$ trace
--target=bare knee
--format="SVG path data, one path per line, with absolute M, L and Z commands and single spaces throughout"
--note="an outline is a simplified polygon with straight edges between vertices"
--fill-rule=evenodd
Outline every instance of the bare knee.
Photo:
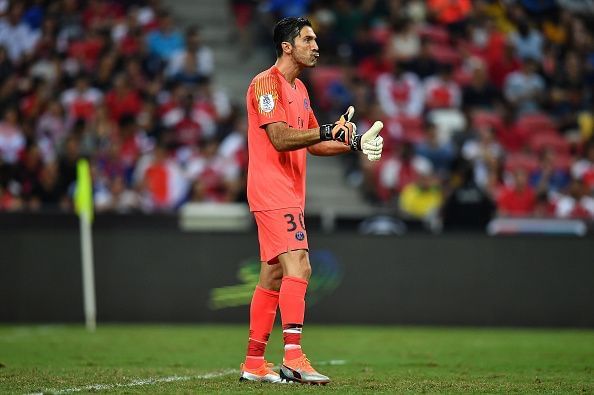
M 274 265 L 269 265 L 265 263 L 262 265 L 268 265 L 261 268 L 260 275 L 258 285 L 263 288 L 269 290 L 275 291 L 279 291 L 281 285 L 283 274 L 282 266 L 278 263 Z
M 295 277 L 303 279 L 307 281 L 311 276 L 312 269 L 309 261 L 309 257 L 307 251 L 303 250 L 297 250 L 295 251 L 291 251 L 278 257 L 283 267 L 284 275 Z

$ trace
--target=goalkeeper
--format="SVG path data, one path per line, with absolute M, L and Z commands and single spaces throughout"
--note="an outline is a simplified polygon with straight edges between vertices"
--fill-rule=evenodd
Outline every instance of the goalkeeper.
M 323 156 L 336 155 L 352 151 L 361 151 L 372 161 L 380 160 L 384 140 L 378 135 L 383 125 L 378 121 L 365 133 L 357 135 L 355 125 L 351 122 L 355 109 L 351 106 L 335 123 L 319 126 L 311 107 L 306 87 L 297 77 L 304 68 L 315 67 L 319 54 L 315 34 L 308 19 L 291 17 L 282 20 L 274 27 L 274 43 L 277 55 L 276 63 L 253 79 L 247 91 L 246 99 L 248 118 L 248 146 L 249 158 L 247 192 L 249 205 L 257 223 L 261 260 L 260 278 L 251 302 L 249 339 L 245 361 L 241 365 L 240 380 L 280 382 L 285 380 L 316 384 L 327 384 L 330 379 L 314 370 L 301 348 L 300 341 L 304 323 L 305 295 L 311 271 L 308 253 L 308 241 L 304 220 L 306 153 Z M 264 358 L 265 348 L 275 320 L 277 308 L 280 308 L 284 342 L 284 356 L 279 375 Z

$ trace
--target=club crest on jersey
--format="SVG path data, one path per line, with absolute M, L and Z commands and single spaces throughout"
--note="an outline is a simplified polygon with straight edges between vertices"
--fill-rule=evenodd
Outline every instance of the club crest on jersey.
M 299 231 L 295 233 L 295 238 L 300 241 L 303 241 L 305 237 L 304 233 L 301 231 Z
M 259 106 L 262 112 L 268 113 L 271 112 L 274 108 L 275 104 L 274 99 L 272 94 L 265 94 L 260 96 L 259 101 Z

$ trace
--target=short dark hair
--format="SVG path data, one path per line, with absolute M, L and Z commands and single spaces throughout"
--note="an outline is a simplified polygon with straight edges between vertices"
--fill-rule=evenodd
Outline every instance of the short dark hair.
M 274 28 L 273 39 L 275 46 L 277 57 L 281 57 L 283 53 L 282 46 L 282 42 L 288 42 L 294 45 L 295 36 L 296 38 L 304 26 L 312 26 L 310 21 L 306 18 L 302 17 L 287 17 L 279 21 Z

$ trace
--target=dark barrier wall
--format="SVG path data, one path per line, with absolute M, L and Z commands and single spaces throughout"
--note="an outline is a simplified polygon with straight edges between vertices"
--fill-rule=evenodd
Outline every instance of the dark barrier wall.
M 346 233 L 329 235 L 313 233 L 309 235 L 314 272 L 308 293 L 308 321 L 336 323 L 376 323 L 464 325 L 594 326 L 594 244 L 591 239 L 542 237 L 495 238 L 481 235 L 413 235 L 401 237 L 375 237 Z M 96 227 L 94 237 L 98 319 L 104 321 L 246 322 L 247 304 L 257 273 L 257 241 L 254 234 L 224 234 L 184 233 L 171 226 L 128 226 L 124 223 L 117 226 Z M 79 240 L 76 221 L 69 220 L 69 226 L 49 227 L 1 227 L 0 236 L 0 322 L 56 322 L 83 321 Z

